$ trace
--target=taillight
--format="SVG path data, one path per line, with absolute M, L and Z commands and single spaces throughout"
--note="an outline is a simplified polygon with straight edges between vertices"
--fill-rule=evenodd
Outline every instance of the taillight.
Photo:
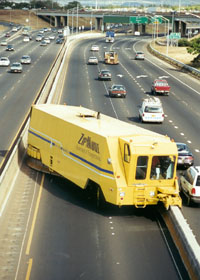
M 196 192 L 195 188 L 192 188 L 191 192 L 194 196 Z
M 164 114 L 162 114 L 163 119 L 164 118 Z
M 142 116 L 144 117 L 145 115 L 143 112 Z

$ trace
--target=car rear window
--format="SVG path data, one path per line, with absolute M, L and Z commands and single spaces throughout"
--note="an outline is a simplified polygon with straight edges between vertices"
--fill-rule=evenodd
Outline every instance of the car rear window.
M 168 86 L 168 83 L 164 82 L 156 82 L 156 86 Z
M 146 106 L 144 111 L 150 113 L 162 113 L 162 108 L 160 107 L 152 107 Z
M 198 176 L 196 182 L 196 186 L 200 186 L 200 176 Z

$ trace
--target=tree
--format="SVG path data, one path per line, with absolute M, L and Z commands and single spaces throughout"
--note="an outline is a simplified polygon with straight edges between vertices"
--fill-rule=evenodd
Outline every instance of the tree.
M 82 9 L 83 8 L 81 4 L 79 3 L 81 2 L 75 1 L 71 2 L 69 2 L 65 7 L 65 9 L 69 9 L 76 8 L 78 6 L 79 9 Z
M 200 37 L 195 39 L 194 39 L 190 41 L 190 45 L 187 49 L 188 53 L 195 55 L 197 54 L 197 57 L 194 58 L 194 62 L 196 62 L 200 61 Z

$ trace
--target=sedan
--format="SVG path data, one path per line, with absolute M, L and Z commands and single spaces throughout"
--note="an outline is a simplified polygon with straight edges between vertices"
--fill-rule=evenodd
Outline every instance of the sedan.
M 91 51 L 99 51 L 99 46 L 95 45 L 92 45 L 91 47 Z
M 194 163 L 194 157 L 190 150 L 189 151 L 189 147 L 186 144 L 182 143 L 176 143 L 178 151 L 178 166 L 182 167 L 187 168 L 193 165 Z
M 56 40 L 56 44 L 60 44 L 64 43 L 64 39 L 62 38 L 57 38 Z
M 26 35 L 23 39 L 23 42 L 29 42 L 30 40 L 31 39 L 27 36 Z
M 6 57 L 1 57 L 0 60 L 0 66 L 9 66 L 10 64 L 10 60 Z
M 47 46 L 47 45 L 46 41 L 42 40 L 44 41 L 41 41 L 40 46 Z
M 89 57 L 88 62 L 88 64 L 93 64 L 97 65 L 98 64 L 98 60 L 97 57 Z
M 135 56 L 135 60 L 144 60 L 145 58 L 145 56 L 143 52 L 139 51 L 137 51 Z
M 7 46 L 7 42 L 8 41 L 5 40 L 1 41 L 1 46 Z
M 98 75 L 98 79 L 101 80 L 111 80 L 111 72 L 108 70 L 101 70 Z
M 31 57 L 28 55 L 23 55 L 20 61 L 22 65 L 23 64 L 30 64 L 31 62 Z
M 6 51 L 14 51 L 14 49 L 13 45 L 9 45 L 11 44 L 7 45 Z
M 21 73 L 22 71 L 22 66 L 20 62 L 16 62 L 12 63 L 12 64 L 10 68 L 10 72 L 13 73 Z
M 54 40 L 55 38 L 55 36 L 54 35 L 50 35 L 49 38 L 50 40 Z
M 119 85 L 113 84 L 109 90 L 109 96 L 112 97 L 120 97 L 125 98 L 126 96 L 126 90 L 124 86 L 123 85 Z
M 45 37 L 44 40 L 47 44 L 50 44 L 50 40 L 49 37 Z

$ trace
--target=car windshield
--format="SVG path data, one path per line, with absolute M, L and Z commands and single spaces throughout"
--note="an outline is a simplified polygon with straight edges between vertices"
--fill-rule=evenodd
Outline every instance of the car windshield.
M 164 81 L 158 81 L 160 82 L 156 82 L 156 86 L 168 86 L 168 83 Z
M 124 90 L 124 88 L 125 87 L 119 85 L 113 86 L 112 90 L 113 89 L 114 90 Z
M 161 107 L 151 106 L 146 106 L 144 111 L 148 113 L 162 113 L 162 108 Z
M 177 144 L 177 146 L 178 152 L 187 151 L 189 151 L 189 149 L 187 145 L 185 144 Z

